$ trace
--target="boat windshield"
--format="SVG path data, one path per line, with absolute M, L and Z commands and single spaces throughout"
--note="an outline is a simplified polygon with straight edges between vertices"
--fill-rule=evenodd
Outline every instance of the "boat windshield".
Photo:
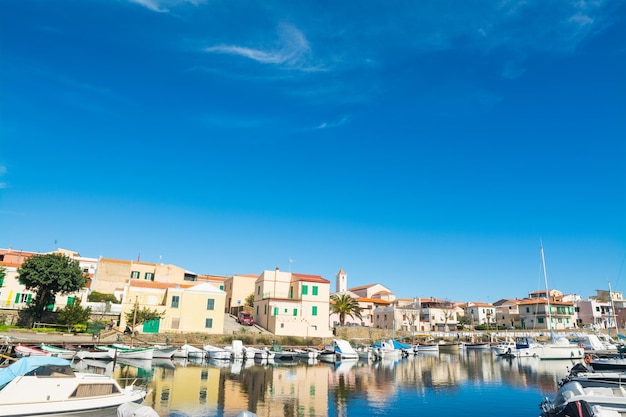
M 50 377 L 74 377 L 75 375 L 70 366 L 60 365 L 43 365 L 25 374 L 25 376 Z

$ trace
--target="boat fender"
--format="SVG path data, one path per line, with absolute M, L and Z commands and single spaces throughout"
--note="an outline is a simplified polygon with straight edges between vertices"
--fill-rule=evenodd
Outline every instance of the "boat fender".
M 323 347 L 320 343 L 320 345 L 318 345 L 317 349 L 321 351 L 322 349 L 323 351 Z
M 584 359 L 585 364 L 590 364 L 591 362 L 591 357 L 590 355 L 586 355 L 585 354 Z

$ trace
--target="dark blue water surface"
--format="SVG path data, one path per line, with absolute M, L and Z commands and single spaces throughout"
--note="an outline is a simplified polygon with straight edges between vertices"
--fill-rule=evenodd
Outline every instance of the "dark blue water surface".
M 275 416 L 397 416 L 401 415 L 489 417 L 493 416 L 526 417 L 539 415 L 539 405 L 543 398 L 554 396 L 558 382 L 575 363 L 569 360 L 543 361 L 536 358 L 503 359 L 495 356 L 489 351 L 462 351 L 458 353 L 427 353 L 395 360 L 333 364 L 314 361 L 297 361 L 290 363 L 243 361 L 212 362 L 179 360 L 170 361 L 160 360 L 116 364 L 104 372 L 112 372 L 119 381 L 144 380 L 152 390 L 144 403 L 152 407 L 163 417 L 235 416 L 243 411 L 251 411 L 260 417 Z

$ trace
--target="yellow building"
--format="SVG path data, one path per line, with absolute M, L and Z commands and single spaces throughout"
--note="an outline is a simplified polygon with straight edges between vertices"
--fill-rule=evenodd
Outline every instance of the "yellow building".
M 234 275 L 226 280 L 224 283 L 224 289 L 227 293 L 226 304 L 226 312 L 233 315 L 237 315 L 244 307 L 247 297 L 254 293 L 255 286 L 255 282 L 259 275 L 251 274 L 246 275 Z
M 161 333 L 172 332 L 176 333 L 193 332 L 220 334 L 224 332 L 224 310 L 226 293 L 209 283 L 189 284 L 162 283 L 130 280 L 125 287 L 122 308 L 121 320 L 120 324 L 122 328 L 126 326 L 132 327 L 132 321 L 127 319 L 127 314 L 133 311 L 134 306 L 137 305 L 139 310 L 146 308 L 164 314 L 161 319 L 144 323 L 136 330 L 147 333 Z
M 135 261 L 121 260 L 106 258 L 100 258 L 98 262 L 98 266 L 91 284 L 91 290 L 109 294 L 113 294 L 124 286 L 128 280 L 164 283 L 169 284 L 171 283 L 184 285 L 192 283 L 197 281 L 197 275 L 189 272 L 177 266 L 169 264 L 159 264 Z
M 256 324 L 277 335 L 288 335 L 306 337 L 328 337 L 332 336 L 328 321 L 329 313 L 329 302 L 330 282 L 320 276 L 282 272 L 277 268 L 273 271 L 265 271 L 255 280 L 254 319 Z

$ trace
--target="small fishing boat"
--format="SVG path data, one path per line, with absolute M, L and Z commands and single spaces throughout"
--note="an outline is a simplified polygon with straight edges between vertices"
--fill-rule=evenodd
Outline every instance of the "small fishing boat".
M 42 343 L 40 346 L 40 349 L 46 352 L 49 352 L 51 356 L 61 357 L 61 358 L 69 360 L 73 359 L 77 352 L 77 351 L 69 349 L 62 348 L 55 346 Z
M 315 348 L 306 348 L 304 349 L 294 349 L 293 351 L 295 352 L 297 357 L 301 359 L 317 359 L 319 356 L 320 350 L 319 350 Z
M 135 347 L 131 348 L 129 345 L 117 344 L 110 345 L 100 345 L 96 347 L 100 349 L 105 349 L 109 351 L 111 358 L 141 359 L 152 359 L 154 352 L 154 348 L 150 346 L 151 347 Z
M 20 358 L 32 356 L 52 356 L 51 353 L 32 346 L 18 344 L 13 347 L 13 349 L 16 357 Z
M 95 347 L 80 347 L 75 356 L 80 359 L 88 359 L 109 360 L 113 358 L 113 357 L 108 349 L 106 349 Z
M 102 410 L 110 410 L 113 414 L 116 408 L 127 402 L 142 402 L 146 394 L 146 390 L 132 385 L 122 388 L 112 376 L 74 372 L 69 361 L 61 358 L 48 356 L 33 356 L 23 358 L 9 366 L 0 370 L 0 413 L 3 417 L 44 416 L 56 416 L 81 413 L 91 413 Z
M 205 352 L 206 352 L 209 359 L 218 360 L 231 360 L 231 352 L 225 349 L 213 346 L 208 344 L 204 344 L 203 347 Z
M 187 344 L 183 344 L 185 345 L 180 346 L 173 355 L 173 357 L 178 358 L 204 358 L 206 355 L 206 351 L 201 348 Z
M 248 348 L 247 353 L 252 354 L 255 361 L 269 360 L 273 360 L 275 357 L 275 352 L 270 351 L 267 347 L 266 347 L 262 349 L 254 348 Z
M 154 344 L 153 349 L 154 347 L 153 358 L 167 359 L 171 359 L 176 351 L 178 350 L 178 347 L 173 346 L 159 345 L 155 345 Z

